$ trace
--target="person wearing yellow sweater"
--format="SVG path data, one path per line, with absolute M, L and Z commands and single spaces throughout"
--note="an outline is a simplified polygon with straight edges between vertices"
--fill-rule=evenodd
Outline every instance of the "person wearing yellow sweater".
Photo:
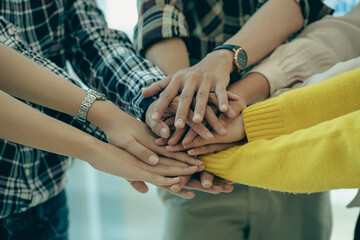
M 250 106 L 243 111 L 243 120 L 249 143 L 242 146 L 235 147 L 212 155 L 207 155 L 200 158 L 206 166 L 206 170 L 228 180 L 252 186 L 287 192 L 316 192 L 340 188 L 360 188 L 360 68 L 353 70 L 314 85 L 290 91 L 279 96 Z

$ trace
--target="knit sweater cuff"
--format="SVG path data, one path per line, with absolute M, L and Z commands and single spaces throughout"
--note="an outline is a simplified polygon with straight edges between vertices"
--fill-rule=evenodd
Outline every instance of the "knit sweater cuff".
M 234 181 L 234 180 L 231 173 L 233 168 L 232 158 L 231 157 L 235 152 L 238 148 L 239 147 L 234 147 L 229 149 L 228 149 L 215 154 L 201 156 L 199 159 L 205 164 L 205 170 L 215 175 L 225 179 L 227 180 Z
M 246 108 L 243 111 L 243 118 L 245 129 L 246 134 L 249 142 L 254 141 L 260 139 L 271 139 L 284 134 L 283 121 L 281 117 L 281 113 L 279 105 L 279 98 L 273 98 L 256 104 Z

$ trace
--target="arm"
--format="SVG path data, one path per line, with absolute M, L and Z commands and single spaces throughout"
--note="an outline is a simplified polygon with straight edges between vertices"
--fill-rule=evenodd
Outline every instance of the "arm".
M 85 96 L 85 91 L 65 79 L 42 67 L 13 50 L 4 45 L 0 44 L 0 52 L 2 57 L 0 60 L 0 73 L 1 77 L 0 84 L 0 89 L 12 95 L 73 116 L 76 116 L 80 105 Z M 156 153 L 199 165 L 199 162 L 183 154 L 170 156 L 164 147 L 157 146 L 154 142 L 154 138 L 143 123 L 125 113 L 109 101 L 95 101 L 91 107 L 88 114 L 88 120 L 105 131 L 106 135 L 108 141 L 117 146 L 125 149 L 132 154 L 148 163 L 153 164 L 157 162 L 158 158 Z M 22 66 L 21 71 L 17 70 L 19 65 Z
M 254 141 L 258 139 L 271 139 L 278 136 L 292 133 L 298 130 L 307 128 L 328 120 L 330 120 L 346 114 L 360 109 L 360 104 L 359 100 L 360 96 L 360 68 L 350 71 L 316 84 L 284 93 L 278 97 L 261 102 L 244 109 L 243 114 L 245 129 L 249 141 Z
M 315 192 L 341 188 L 359 188 L 360 184 L 360 167 L 359 163 L 360 149 L 359 145 L 360 139 L 360 110 L 356 111 L 306 129 L 300 130 L 288 135 L 284 135 L 272 140 L 261 139 L 247 144 L 241 147 L 237 147 L 212 155 L 204 156 L 200 158 L 206 165 L 205 169 L 225 179 L 240 183 L 258 187 L 280 191 L 291 192 Z
M 186 70 L 180 71 L 173 76 L 164 80 L 168 86 L 160 96 L 159 101 L 155 110 L 154 119 L 160 119 L 163 112 L 166 107 L 175 96 L 181 91 L 179 108 L 176 114 L 175 126 L 178 128 L 184 127 L 185 120 L 192 98 L 197 91 L 193 122 L 201 122 L 205 113 L 205 108 L 208 98 L 208 91 L 215 91 L 219 101 L 219 107 L 222 112 L 227 112 L 229 108 L 225 89 L 229 82 L 229 75 L 233 68 L 233 52 L 226 50 L 219 50 L 209 54 L 198 64 Z M 237 34 L 224 43 L 229 44 L 241 45 L 247 51 L 249 58 L 249 66 L 261 59 L 292 34 L 301 28 L 304 19 L 301 13 L 300 8 L 294 1 L 273 0 L 266 3 L 242 28 Z M 145 96 L 150 96 L 158 92 L 161 88 L 157 82 L 151 87 L 144 91 Z M 258 35 L 268 31 L 271 33 L 262 36 Z M 277 15 L 272 13 L 277 11 Z M 150 32 L 146 32 L 147 37 Z M 218 59 L 223 59 L 223 61 L 218 61 Z
M 107 26 L 104 16 L 97 6 L 95 1 L 76 0 L 67 6 L 66 13 L 67 17 L 65 21 L 67 38 L 66 47 L 69 59 L 74 69 L 78 76 L 95 89 L 105 94 L 107 98 L 123 109 L 140 119 L 144 119 L 143 115 L 148 106 L 155 100 L 152 98 L 143 98 L 140 91 L 146 86 L 163 78 L 163 73 L 151 63 L 137 55 L 128 37 L 122 32 L 111 29 Z
M 179 167 L 175 161 L 168 159 L 161 159 L 158 166 L 150 166 L 140 161 L 130 154 L 112 145 L 103 142 L 73 127 L 39 112 L 18 100 L 0 90 L 0 110 L 2 114 L 0 116 L 0 138 L 32 147 L 56 153 L 57 154 L 75 157 L 84 160 L 90 164 L 95 168 L 101 171 L 133 181 L 146 181 L 153 184 L 166 186 L 175 184 L 179 182 L 179 178 L 168 178 L 165 176 L 175 176 L 194 173 L 198 167 L 181 163 Z M 163 163 L 172 161 L 172 165 Z
M 360 37 L 360 30 L 359 26 L 360 16 L 360 4 L 354 8 L 345 17 L 335 17 L 329 16 L 308 26 L 296 39 L 277 48 L 267 59 L 250 71 L 250 73 L 241 80 L 231 85 L 228 89 L 237 94 L 245 102 L 231 102 L 230 105 L 237 115 L 240 112 L 244 104 L 248 105 L 264 99 L 269 95 L 277 95 L 282 91 L 289 89 L 295 85 L 307 85 L 310 80 L 309 77 L 317 73 L 322 73 L 338 62 L 344 61 L 359 56 L 360 52 L 360 45 L 356 42 Z M 210 142 L 221 142 L 223 138 L 215 134 L 215 137 L 209 141 L 202 139 L 198 139 L 193 142 L 193 146 L 200 146 Z M 225 123 L 224 126 L 228 126 L 232 120 L 223 114 L 218 117 Z M 344 47 L 338 48 L 337 46 L 340 41 Z

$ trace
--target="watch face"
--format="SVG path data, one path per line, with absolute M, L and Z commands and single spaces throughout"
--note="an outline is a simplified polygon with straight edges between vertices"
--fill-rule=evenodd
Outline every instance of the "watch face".
M 236 64 L 239 69 L 245 69 L 247 65 L 247 56 L 246 51 L 241 48 L 240 48 L 236 51 L 235 55 L 235 59 L 234 59 Z

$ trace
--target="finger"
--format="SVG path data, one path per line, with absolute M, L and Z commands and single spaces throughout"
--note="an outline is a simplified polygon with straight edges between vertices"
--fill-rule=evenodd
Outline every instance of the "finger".
M 216 185 L 221 187 L 222 188 L 222 192 L 228 193 L 232 192 L 234 188 L 231 184 L 226 181 L 222 179 L 216 180 L 215 179 L 218 179 L 217 176 L 214 180 L 213 183 L 213 185 Z
M 200 177 L 201 181 L 201 185 L 205 188 L 210 188 L 213 184 L 214 175 L 213 175 L 209 173 L 204 171 L 204 172 L 201 173 Z
M 194 123 L 191 119 L 193 118 L 193 114 L 192 110 L 190 110 L 188 116 L 188 120 L 187 118 L 186 124 L 190 126 L 194 131 L 202 137 L 206 139 L 210 139 L 214 138 L 213 134 L 201 123 Z
M 208 154 L 225 150 L 235 146 L 237 146 L 237 144 L 233 143 L 230 143 L 226 144 L 213 144 L 199 147 L 195 148 L 192 149 L 187 152 L 190 156 L 194 156 Z
M 134 141 L 127 141 L 126 145 L 123 146 L 124 149 L 128 152 L 135 156 L 139 159 L 148 164 L 152 165 L 156 165 L 159 160 L 159 157 L 152 151 L 139 143 L 140 142 Z
M 231 91 L 227 91 L 227 95 L 228 99 L 234 101 L 238 101 L 240 99 L 239 96 L 232 92 Z
M 163 122 L 170 127 L 173 126 L 173 125 L 175 121 L 175 117 L 170 117 Z
M 216 91 L 215 91 L 217 98 L 219 102 L 219 109 L 221 112 L 225 112 L 228 111 L 228 100 L 226 88 L 223 84 L 218 83 L 216 86 Z
M 180 176 L 180 180 L 179 183 L 176 184 L 171 186 L 169 189 L 172 193 L 175 193 L 180 192 L 183 187 L 184 187 L 191 177 L 191 175 L 187 175 L 189 176 Z
M 187 131 L 187 127 L 183 127 L 185 128 L 176 128 L 175 132 L 173 134 L 170 139 L 169 138 L 168 144 L 174 146 L 172 145 L 176 145 L 186 132 Z
M 185 86 L 180 96 L 177 111 L 176 110 L 175 124 L 174 124 L 176 128 L 183 128 L 185 125 L 192 100 L 194 95 L 196 85 L 192 82 L 192 78 Z
M 186 145 L 191 143 L 198 135 L 193 129 L 190 129 L 185 136 L 182 142 L 183 145 Z
M 221 136 L 223 136 L 227 135 L 227 131 L 223 125 L 219 120 L 215 113 L 212 109 L 211 107 L 207 106 L 206 108 L 205 119 L 207 122 L 215 132 Z
M 156 82 L 152 84 L 148 87 L 143 90 L 142 95 L 146 98 L 153 96 L 160 92 L 167 87 L 170 81 L 171 77 L 169 76 L 163 79 Z
M 167 139 L 170 135 L 170 131 L 169 127 L 166 123 L 162 121 L 149 120 L 148 119 L 147 124 L 151 129 L 153 133 L 160 137 Z
M 167 150 L 167 148 L 161 148 L 158 153 L 163 156 L 170 158 L 175 159 L 181 162 L 200 167 L 200 166 L 204 167 L 203 164 L 203 162 L 195 158 L 190 156 L 186 153 L 177 151 L 178 152 L 172 152 Z
M 203 79 L 203 80 L 198 91 L 196 95 L 196 101 L 194 113 L 194 117 L 193 117 L 192 121 L 196 123 L 201 123 L 203 119 L 208 101 L 211 85 L 209 79 Z
M 156 139 L 155 140 L 155 144 L 159 146 L 163 146 L 167 145 L 167 141 L 169 140 L 162 138 L 158 138 Z
M 190 144 L 184 145 L 183 144 L 184 149 L 188 149 L 192 148 L 192 149 L 201 147 L 207 145 L 213 144 L 213 139 L 207 140 L 202 138 L 198 136 L 198 137 L 195 138 Z M 192 156 L 194 156 L 193 154 Z
M 188 189 L 192 189 L 200 191 L 209 193 L 216 194 L 220 193 L 222 190 L 222 188 L 220 186 L 216 185 L 214 185 L 209 188 L 205 188 L 202 186 L 200 181 L 195 179 L 190 179 L 186 185 L 187 190 Z
M 176 184 L 180 181 L 179 177 L 166 177 L 155 174 L 150 172 L 144 171 L 143 172 L 139 172 L 139 178 L 143 179 L 146 182 L 150 183 L 154 185 L 169 186 Z
M 182 144 L 176 144 L 178 145 L 170 146 L 171 145 L 166 146 L 166 150 L 170 152 L 179 152 L 185 150 L 185 149 Z
M 155 166 L 151 166 L 147 165 L 145 168 L 146 170 L 159 175 L 164 176 L 179 176 L 190 175 L 198 171 L 198 167 L 196 166 L 188 166 L 184 167 L 176 166 L 172 166 L 159 164 Z
M 128 181 L 134 189 L 141 193 L 145 193 L 148 192 L 148 188 L 146 184 L 144 182 L 140 181 L 129 181 L 128 179 Z
M 216 106 L 217 108 L 219 107 L 219 103 L 215 93 L 211 92 L 209 96 L 209 103 Z
M 194 193 L 188 190 L 184 189 L 180 190 L 182 191 L 176 192 L 171 192 L 168 187 L 160 187 L 163 189 L 167 190 L 174 195 L 175 195 L 182 198 L 189 199 L 193 199 L 195 197 L 195 193 Z
M 180 84 L 174 81 L 171 81 L 169 84 L 161 93 L 158 100 L 151 118 L 154 120 L 160 120 L 164 112 L 169 105 L 173 99 L 178 93 L 180 89 Z

